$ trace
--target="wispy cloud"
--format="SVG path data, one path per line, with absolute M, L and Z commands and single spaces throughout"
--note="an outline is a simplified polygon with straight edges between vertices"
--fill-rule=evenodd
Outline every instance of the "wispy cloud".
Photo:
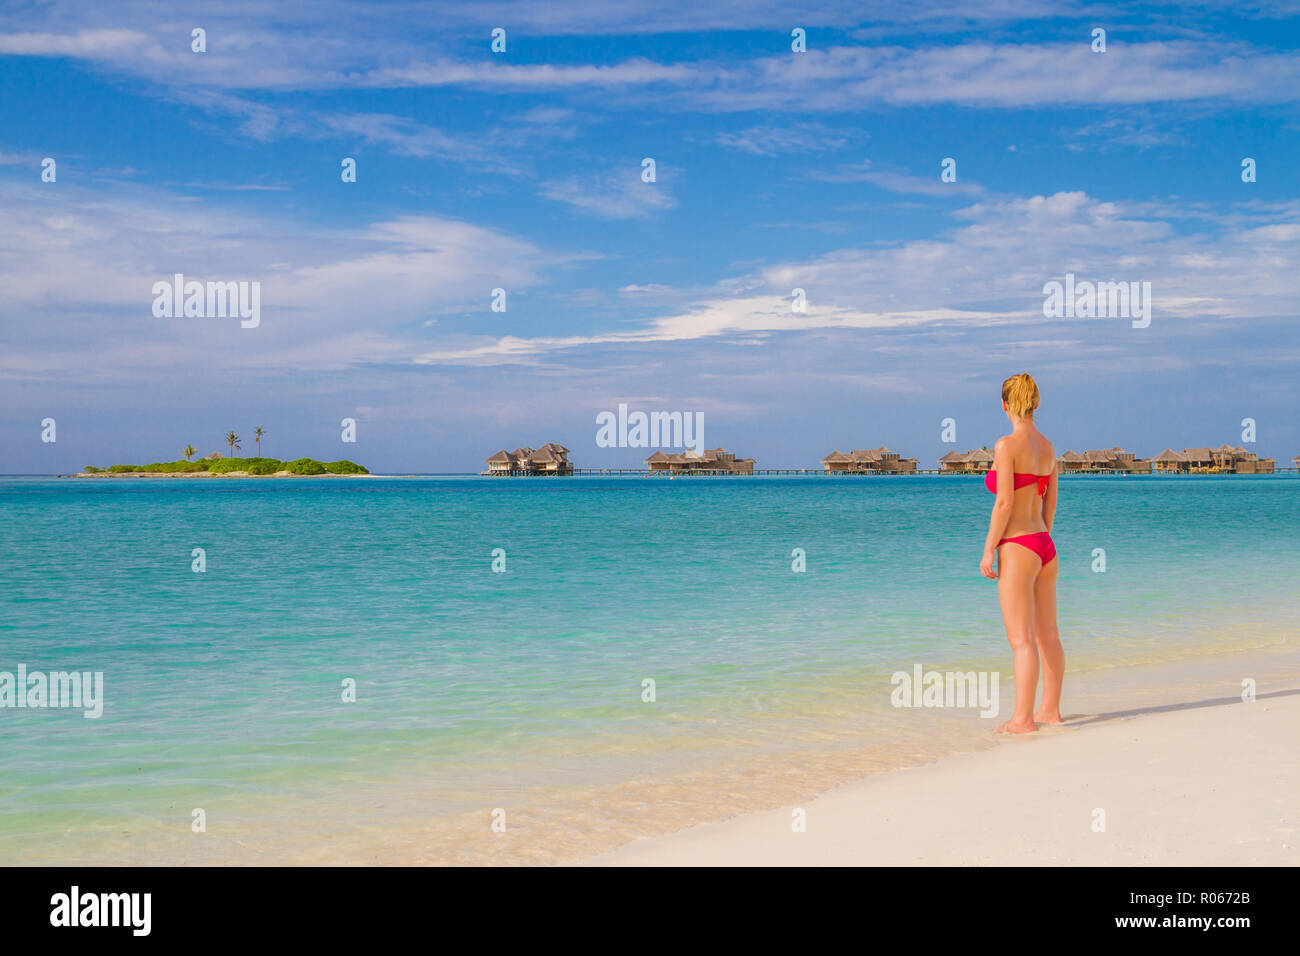
M 717 134 L 716 140 L 720 145 L 755 155 L 774 156 L 787 153 L 816 152 L 840 149 L 848 142 L 849 137 L 843 131 L 833 131 L 820 124 L 795 123 L 791 124 L 759 126 L 733 132 L 724 131 Z
M 932 178 L 911 175 L 899 172 L 873 169 L 870 159 L 856 164 L 845 164 L 829 170 L 813 170 L 808 173 L 808 178 L 817 181 L 837 183 L 870 182 L 890 192 L 934 196 L 975 196 L 984 194 L 983 186 L 961 180 L 946 183 L 940 179 L 940 168 L 936 162 L 936 172 Z
M 1166 125 L 1158 124 L 1146 115 L 1113 115 L 1073 130 L 1069 135 L 1072 141 L 1066 147 L 1074 151 L 1105 150 L 1117 146 L 1133 147 L 1143 149 L 1180 143 L 1180 135 Z
M 35 165 L 40 163 L 42 157 L 35 153 L 19 153 L 0 151 L 0 165 L 24 165 L 28 164 Z
M 402 116 L 370 113 L 329 113 L 317 115 L 316 120 L 329 132 L 353 136 L 364 142 L 386 144 L 395 154 L 424 158 L 434 156 L 480 162 L 491 158 L 484 149 L 467 137 L 458 137 Z
M 354 30 L 350 7 L 273 15 L 250 8 L 236 16 L 208 13 L 209 48 L 203 55 L 189 51 L 189 27 L 177 21 L 160 26 L 150 4 L 114 11 L 125 26 L 112 25 L 91 10 L 54 5 L 46 10 L 44 30 L 11 29 L 16 17 L 0 17 L 0 55 L 73 58 L 119 73 L 146 78 L 160 87 L 252 91 L 430 88 L 457 87 L 495 92 L 601 94 L 610 106 L 620 97 L 658 87 L 657 108 L 678 110 L 844 112 L 874 105 L 952 104 L 1008 108 L 1039 106 L 1162 103 L 1291 103 L 1300 98 L 1300 54 L 1268 50 L 1218 36 L 1136 42 L 1114 35 L 1106 53 L 1093 53 L 1085 31 L 1073 42 L 1001 43 L 976 40 L 925 47 L 874 44 L 811 46 L 806 53 L 661 62 L 635 55 L 613 62 L 518 62 L 488 53 L 486 33 L 480 55 L 466 55 L 464 42 L 442 39 L 432 56 L 396 28 L 413 12 L 387 10 L 365 30 Z M 567 20 L 589 14 L 632 33 L 632 9 L 621 4 L 603 18 L 587 3 L 565 7 Z M 917 12 L 900 3 L 884 11 L 892 23 L 915 24 Z M 677 21 L 707 32 L 712 15 L 694 8 Z M 1017 16 L 1012 4 L 990 11 L 989 19 L 1004 20 Z M 843 10 L 818 19 L 850 21 Z M 935 18 L 941 10 L 930 3 L 919 11 Z M 980 20 L 972 5 L 963 14 L 971 24 Z M 1045 10 L 1028 8 L 1022 16 L 1044 16 Z
M 874 105 L 897 106 L 944 104 L 1005 108 L 1063 105 L 1131 104 L 1165 102 L 1280 103 L 1300 100 L 1300 54 L 1260 51 L 1239 43 L 1192 41 L 1111 44 L 1107 53 L 1093 53 L 1085 40 L 1069 43 L 1021 44 L 966 43 L 932 48 L 882 47 L 839 47 L 803 54 L 793 61 L 773 58 L 711 71 L 708 82 L 671 98 L 676 108 L 706 108 L 724 111 L 759 109 L 834 112 Z
M 584 176 L 573 176 L 558 180 L 543 182 L 540 193 L 546 198 L 565 203 L 594 216 L 606 219 L 628 219 L 643 218 L 654 213 L 674 208 L 677 204 L 670 187 L 671 176 L 666 176 L 664 166 L 657 167 L 657 182 L 643 182 L 640 164 L 630 164 L 626 167 Z

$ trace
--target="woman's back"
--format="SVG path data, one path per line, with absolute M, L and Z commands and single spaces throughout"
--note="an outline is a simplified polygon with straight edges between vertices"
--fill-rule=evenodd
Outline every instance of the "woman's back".
M 995 446 L 995 469 L 1009 459 L 1012 465 L 1011 472 L 1007 477 L 1013 491 L 1013 506 L 1007 529 L 1007 536 L 1048 530 L 1043 514 L 1044 501 L 1053 483 L 1056 460 L 1053 445 L 1030 421 L 1015 427 L 1011 434 L 999 439 Z M 996 480 L 1000 485 L 1002 476 L 998 474 Z

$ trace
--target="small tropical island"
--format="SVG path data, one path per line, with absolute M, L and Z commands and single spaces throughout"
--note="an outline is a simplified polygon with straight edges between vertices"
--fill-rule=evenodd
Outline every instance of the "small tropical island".
M 117 464 L 102 468 L 87 464 L 75 477 L 127 477 L 136 476 L 193 477 L 257 477 L 352 476 L 371 475 L 367 468 L 350 460 L 325 462 L 304 457 L 292 461 L 260 456 L 260 442 L 267 432 L 259 426 L 254 432 L 259 454 L 248 458 L 234 457 L 216 452 L 196 461 L 192 459 L 196 452 L 194 445 L 187 445 L 182 451 L 182 460 L 157 462 L 146 465 Z M 225 437 L 229 452 L 242 451 L 241 438 L 232 430 Z

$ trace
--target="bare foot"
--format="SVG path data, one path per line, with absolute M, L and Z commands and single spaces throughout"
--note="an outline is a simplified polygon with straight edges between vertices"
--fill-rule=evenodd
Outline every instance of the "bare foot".
M 1034 715 L 1035 722 L 1046 724 L 1059 724 L 1063 722 L 1059 709 L 1052 711 L 1041 710 Z
M 999 726 L 996 733 L 1003 734 L 1022 734 L 1036 732 L 1036 724 L 1032 721 L 1019 721 L 1012 719 Z

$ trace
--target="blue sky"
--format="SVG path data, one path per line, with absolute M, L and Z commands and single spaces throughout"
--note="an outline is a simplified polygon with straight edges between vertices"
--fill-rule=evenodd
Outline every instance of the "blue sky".
M 1241 440 L 1243 417 L 1257 420 L 1259 453 L 1288 459 L 1300 453 L 1296 398 L 1300 277 L 1300 6 L 1202 3 L 1145 7 L 1056 3 L 708 4 L 668 2 L 196 4 L 128 1 L 111 5 L 53 2 L 0 4 L 0 473 L 64 473 L 86 464 L 175 458 L 186 443 L 216 451 L 227 429 L 267 428 L 266 455 L 356 458 L 377 471 L 474 471 L 496 449 L 562 441 L 580 466 L 636 465 L 649 451 L 596 447 L 596 414 L 619 407 L 704 413 L 706 438 L 774 468 L 812 466 L 829 451 L 888 445 L 934 467 L 943 418 L 956 419 L 959 449 L 989 444 L 1004 430 L 996 389 L 1008 373 L 1031 370 L 1045 393 L 1039 422 L 1061 450 L 1124 445 L 1141 453 Z M 262 324 L 250 330 L 229 319 L 155 318 L 151 286 L 179 272 L 192 279 L 261 282 Z M 1069 272 L 1090 280 L 1151 282 L 1153 320 L 1043 318 L 1043 284 Z M 356 418 L 358 443 L 341 444 L 339 421 Z M 357 183 L 340 181 L 342 158 L 357 159 Z M 57 420 L 57 443 L 41 442 L 42 419 Z M 492 28 L 506 29 L 506 53 L 490 51 Z M 1257 182 L 1241 182 L 1242 158 L 1256 160 Z M 206 30 L 207 53 L 191 52 L 193 28 Z M 957 160 L 957 182 L 939 179 L 945 157 Z M 492 288 L 506 289 L 506 312 L 490 310 Z M 793 28 L 806 29 L 807 52 L 791 51 Z M 56 182 L 41 181 L 43 158 L 57 160 Z M 656 160 L 657 182 L 641 181 L 643 158 Z M 793 288 L 806 290 L 808 310 L 791 311 Z M 1106 29 L 1106 53 L 1091 50 L 1095 27 Z

